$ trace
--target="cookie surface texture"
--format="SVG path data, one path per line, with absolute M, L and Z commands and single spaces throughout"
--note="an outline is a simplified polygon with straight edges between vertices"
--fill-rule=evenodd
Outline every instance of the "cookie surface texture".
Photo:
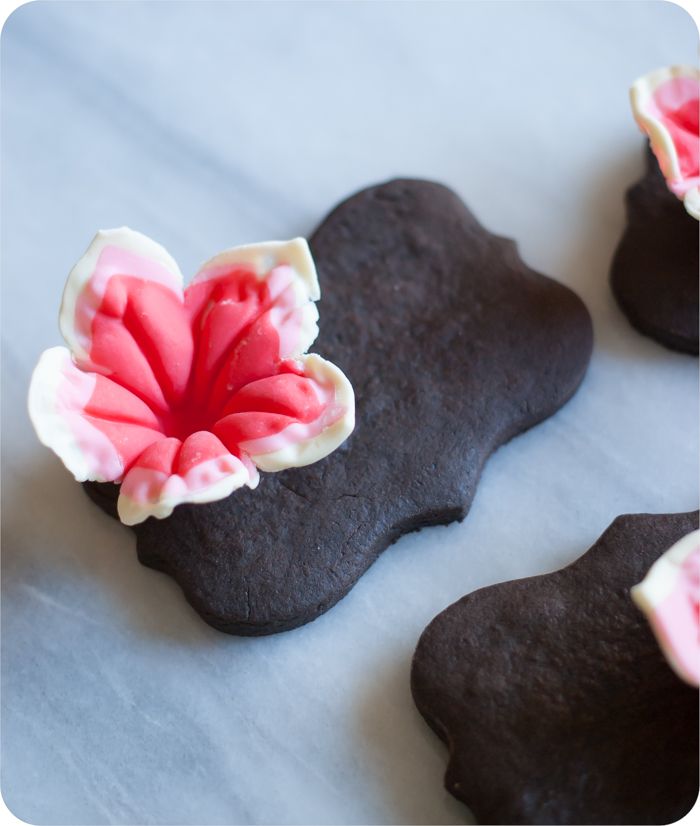
M 313 350 L 342 367 L 356 392 L 356 430 L 347 442 L 327 459 L 308 467 L 264 475 L 257 490 L 241 489 L 224 501 L 203 505 L 181 505 L 164 521 L 149 520 L 135 527 L 140 562 L 173 575 L 196 610 L 213 626 L 229 633 L 253 635 L 283 631 L 313 620 L 342 598 L 387 545 L 411 530 L 464 518 L 469 509 L 484 461 L 499 445 L 557 411 L 574 393 L 585 374 L 592 346 L 591 318 L 580 300 L 571 290 L 525 267 L 512 242 L 486 232 L 452 191 L 428 181 L 397 180 L 362 191 L 338 206 L 317 229 L 310 241 L 321 283 L 321 331 Z M 113 512 L 116 485 L 86 484 L 89 495 L 108 512 Z
M 450 756 L 445 781 L 447 789 L 471 808 L 479 824 L 663 824 L 675 821 L 688 812 L 698 795 L 698 691 L 684 683 L 669 667 L 642 612 L 633 604 L 629 591 L 666 549 L 698 526 L 698 512 L 689 514 L 620 516 L 578 561 L 555 573 L 500 584 L 472 592 L 437 616 L 422 634 L 414 658 L 411 677 L 414 700 L 425 719 L 449 746 Z
M 645 175 L 629 189 L 626 196 L 627 218 L 628 223 L 614 256 L 610 277 L 612 290 L 619 305 L 635 328 L 668 347 L 693 354 L 698 354 L 699 288 L 700 263 L 698 221 L 688 214 L 679 200 L 668 188 L 653 154 L 647 150 Z

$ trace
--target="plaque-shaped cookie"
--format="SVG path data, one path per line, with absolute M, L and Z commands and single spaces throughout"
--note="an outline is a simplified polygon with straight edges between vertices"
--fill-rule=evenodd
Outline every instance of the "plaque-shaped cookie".
M 412 692 L 420 713 L 449 747 L 449 763 L 445 779 L 446 789 L 469 806 L 480 824 L 667 824 L 687 814 L 698 796 L 698 597 L 700 562 L 697 537 L 684 540 L 664 558 L 662 554 L 698 526 L 698 512 L 667 515 L 629 515 L 619 517 L 579 560 L 557 572 L 486 587 L 469 594 L 437 616 L 420 637 L 412 667 Z M 634 602 L 642 604 L 652 620 L 652 627 Z
M 185 485 L 189 465 L 170 442 L 172 453 L 148 446 L 119 477 L 86 484 L 89 496 L 114 516 L 116 498 L 156 500 L 162 490 L 188 493 L 180 505 L 168 498 L 143 521 L 133 518 L 139 561 L 172 575 L 199 614 L 214 627 L 235 634 L 266 634 L 292 628 L 314 619 L 336 603 L 389 544 L 411 530 L 464 518 L 470 506 L 484 462 L 499 445 L 556 412 L 574 394 L 585 373 L 592 346 L 591 318 L 579 298 L 569 289 L 525 266 L 512 241 L 488 233 L 451 190 L 427 181 L 397 180 L 361 191 L 335 208 L 310 238 L 311 259 L 279 245 L 253 265 L 243 259 L 244 279 L 264 278 L 276 267 L 299 282 L 272 326 L 282 325 L 282 333 L 253 335 L 244 323 L 234 336 L 225 324 L 238 324 L 249 294 L 234 285 L 193 305 L 198 313 L 212 313 L 222 319 L 216 352 L 222 366 L 210 386 L 198 367 L 210 357 L 198 346 L 187 378 L 194 392 L 206 416 L 192 420 L 221 443 L 216 473 L 239 473 L 235 487 L 203 505 L 196 486 Z M 288 376 L 262 394 L 249 387 L 260 359 L 240 344 L 253 339 L 261 352 L 266 382 L 282 373 Z M 214 277 L 226 280 L 245 254 L 237 252 L 234 260 L 218 258 Z M 166 420 L 154 440 L 189 438 L 186 415 L 171 437 Z M 160 472 L 125 490 L 133 466 Z M 320 334 L 314 343 L 316 317 L 308 308 L 318 296 L 320 284 Z M 287 329 L 285 312 L 306 314 L 301 321 L 292 315 Z

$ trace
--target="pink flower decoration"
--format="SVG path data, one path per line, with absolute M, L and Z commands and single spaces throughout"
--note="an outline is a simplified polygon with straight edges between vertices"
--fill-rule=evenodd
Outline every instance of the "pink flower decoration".
M 630 95 L 634 117 L 641 129 L 648 135 L 651 147 L 658 161 L 669 188 L 678 198 L 683 199 L 687 212 L 700 221 L 700 71 L 692 67 L 673 66 L 654 71 L 638 79 L 631 88 Z
M 695 531 L 682 539 L 674 545 L 652 566 L 644 580 L 630 591 L 634 601 L 645 614 L 669 663 L 679 676 L 690 684 L 697 686 L 700 682 L 700 531 Z
M 354 426 L 354 394 L 348 379 L 336 366 L 316 355 L 305 354 L 317 336 L 319 286 L 309 247 L 304 239 L 244 246 L 225 251 L 204 264 L 185 291 L 179 267 L 163 247 L 138 232 L 124 228 L 99 232 L 67 279 L 60 315 L 60 329 L 69 348 L 57 347 L 44 351 L 31 379 L 29 413 L 41 441 L 55 452 L 78 481 L 121 482 L 118 510 L 122 522 L 133 526 L 151 516 L 166 518 L 177 504 L 219 500 L 243 485 L 253 488 L 259 483 L 258 470 L 273 471 L 310 464 L 328 455 L 348 437 Z

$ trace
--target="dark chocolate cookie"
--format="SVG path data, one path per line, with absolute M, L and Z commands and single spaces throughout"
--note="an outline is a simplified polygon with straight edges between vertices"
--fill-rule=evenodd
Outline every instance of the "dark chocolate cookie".
M 617 301 L 633 326 L 641 332 L 674 349 L 698 354 L 700 255 L 698 245 L 698 221 L 687 213 L 681 202 L 668 188 L 652 151 L 647 150 L 645 176 L 629 189 L 626 196 L 628 225 L 616 250 L 611 269 L 611 286 Z
M 418 644 L 412 667 L 412 692 L 420 713 L 451 749 L 445 783 L 448 790 L 471 808 L 480 824 L 662 824 L 675 821 L 688 811 L 698 795 L 698 692 L 677 678 L 664 658 L 643 614 L 632 602 L 629 589 L 643 578 L 654 561 L 680 538 L 698 526 L 698 512 L 672 515 L 630 515 L 618 517 L 590 550 L 575 563 L 555 573 L 496 585 L 473 592 L 444 611 L 427 627 Z
M 349 441 L 324 460 L 304 468 L 263 475 L 258 490 L 239 489 L 226 500 L 209 504 L 179 506 L 167 520 L 150 519 L 135 527 L 140 562 L 173 575 L 194 607 L 210 625 L 231 633 L 253 635 L 283 631 L 313 620 L 342 598 L 380 553 L 403 533 L 463 518 L 469 509 L 484 461 L 499 445 L 557 411 L 576 391 L 588 364 L 592 343 L 591 317 L 571 290 L 527 268 L 518 256 L 514 243 L 486 232 L 452 191 L 427 181 L 397 180 L 362 191 L 335 208 L 310 239 L 322 288 L 320 335 L 313 349 L 342 368 L 355 385 L 357 426 Z M 86 484 L 88 494 L 113 514 L 116 485 Z

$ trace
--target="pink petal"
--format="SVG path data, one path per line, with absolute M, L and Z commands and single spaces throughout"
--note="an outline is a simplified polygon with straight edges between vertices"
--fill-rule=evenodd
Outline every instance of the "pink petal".
M 169 516 L 177 505 L 184 503 L 211 502 L 225 497 L 244 484 L 254 488 L 258 481 L 256 470 L 228 451 L 217 437 L 205 430 L 191 435 L 183 442 L 175 438 L 164 438 L 147 448 L 125 476 L 120 491 L 118 510 L 121 521 L 128 525 L 140 523 L 150 516 L 161 519 Z
M 240 247 L 222 253 L 204 265 L 186 291 L 186 304 L 192 320 L 197 346 L 192 387 L 195 404 L 205 407 L 212 418 L 217 419 L 230 395 L 249 382 L 277 373 L 280 361 L 302 354 L 312 343 L 317 335 L 318 314 L 313 302 L 319 298 L 317 278 L 308 246 L 302 238 L 287 242 L 278 242 Z
M 174 261 L 164 249 L 147 237 L 126 228 L 99 232 L 86 252 L 71 272 L 64 293 L 60 320 L 62 333 L 82 369 L 107 375 L 157 409 L 163 410 L 182 401 L 192 366 L 193 345 L 191 328 L 183 304 L 182 277 Z
M 700 531 L 695 531 L 682 539 L 657 560 L 641 583 L 632 589 L 632 597 L 646 616 L 669 663 L 681 678 L 696 686 L 700 683 Z
M 241 337 L 250 324 L 261 314 L 263 308 L 270 303 L 269 293 L 265 282 L 261 282 L 250 269 L 238 266 L 220 277 L 193 284 L 186 291 L 186 306 L 191 315 L 197 346 L 193 375 L 193 393 L 197 399 L 207 399 L 209 389 L 229 350 Z
M 219 372 L 214 376 L 210 376 L 212 380 L 207 389 L 208 395 L 206 405 L 211 417 L 215 419 L 219 417 L 226 404 L 233 394 L 251 382 L 276 374 L 282 362 L 279 337 L 268 312 L 258 317 L 247 327 L 245 332 L 229 350 Z
M 630 93 L 634 116 L 640 127 L 649 136 L 651 147 L 670 188 L 680 199 L 700 184 L 700 133 L 699 118 L 700 96 L 700 73 L 696 68 L 675 66 L 654 71 L 636 81 L 633 85 Z
M 223 417 L 214 427 L 214 431 L 229 448 L 249 456 L 259 469 L 273 471 L 310 464 L 328 455 L 346 439 L 354 427 L 354 395 L 349 381 L 337 367 L 316 355 L 306 355 L 296 362 L 297 372 L 290 372 L 288 365 L 286 372 L 250 383 L 233 395 L 226 406 Z
M 29 393 L 29 408 L 30 416 L 41 441 L 55 452 L 78 481 L 117 481 L 144 449 L 162 437 L 158 420 L 146 404 L 127 390 L 101 375 L 83 372 L 75 365 L 67 348 L 57 347 L 44 351 L 33 373 Z

